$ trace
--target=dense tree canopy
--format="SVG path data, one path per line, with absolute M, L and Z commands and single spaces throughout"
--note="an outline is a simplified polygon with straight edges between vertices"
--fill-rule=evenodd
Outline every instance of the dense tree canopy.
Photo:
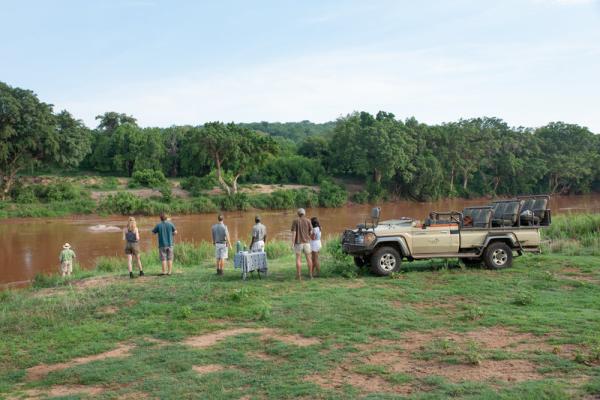
M 318 184 L 334 177 L 364 180 L 367 196 L 373 199 L 393 195 L 424 201 L 453 196 L 506 196 L 531 193 L 583 193 L 600 189 L 600 137 L 582 126 L 560 122 L 552 122 L 536 129 L 511 127 L 501 119 L 488 117 L 467 119 L 436 125 L 428 125 L 413 118 L 402 120 L 390 113 L 381 111 L 375 115 L 364 112 L 354 112 L 333 122 L 319 124 L 306 121 L 282 123 L 261 122 L 240 124 L 216 122 L 195 126 L 173 126 L 166 128 L 141 128 L 133 116 L 112 111 L 97 116 L 98 126 L 91 131 L 65 111 L 54 114 L 51 105 L 39 101 L 34 93 L 0 83 L 0 187 L 5 198 L 19 173 L 26 169 L 47 167 L 52 165 L 129 176 L 138 171 L 150 169 L 160 171 L 170 177 L 211 177 L 204 183 L 217 181 L 226 193 L 235 194 L 238 190 L 238 182 Z
M 43 164 L 55 164 L 66 167 L 77 166 L 89 150 L 89 139 L 87 130 L 80 121 L 74 120 L 69 113 L 65 112 L 54 115 L 52 105 L 41 102 L 32 91 L 12 87 L 0 82 L 0 198 L 5 199 L 10 191 L 17 174 L 25 168 Z

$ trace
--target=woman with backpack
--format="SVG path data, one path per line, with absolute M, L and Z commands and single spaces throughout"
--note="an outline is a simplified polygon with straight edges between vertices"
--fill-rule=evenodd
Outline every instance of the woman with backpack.
M 137 262 L 139 270 L 139 276 L 144 276 L 140 255 L 139 240 L 140 240 L 139 231 L 137 227 L 136 221 L 134 217 L 129 217 L 127 227 L 123 231 L 123 238 L 126 242 L 125 250 L 128 260 L 128 267 L 130 278 L 133 278 L 132 265 L 132 260 L 135 255 Z

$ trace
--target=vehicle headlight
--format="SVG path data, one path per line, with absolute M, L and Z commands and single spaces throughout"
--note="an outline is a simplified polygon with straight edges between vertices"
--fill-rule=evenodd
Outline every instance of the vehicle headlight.
M 375 241 L 376 237 L 376 236 L 374 233 L 370 232 L 364 236 L 364 244 L 368 246 L 369 245 Z

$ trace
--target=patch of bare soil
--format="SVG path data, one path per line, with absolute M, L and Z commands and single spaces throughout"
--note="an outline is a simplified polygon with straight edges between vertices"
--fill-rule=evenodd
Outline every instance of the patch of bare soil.
M 269 194 L 275 191 L 279 190 L 302 189 L 309 189 L 319 191 L 319 186 L 312 186 L 292 184 L 268 185 L 270 184 L 255 184 L 250 187 L 246 187 L 239 190 L 243 193 L 254 194 Z M 209 195 L 220 195 L 225 194 L 224 190 L 219 187 L 215 187 L 206 193 Z
M 114 195 L 120 192 L 128 192 L 145 199 L 153 197 L 161 197 L 160 191 L 152 189 L 120 189 L 122 190 L 102 191 L 92 191 L 90 195 L 93 200 L 100 200 L 110 195 Z M 185 198 L 189 198 L 189 193 L 186 191 L 178 187 L 172 188 L 172 193 L 174 197 Z
M 259 359 L 263 361 L 274 362 L 278 360 L 278 358 L 270 355 L 266 353 L 256 351 L 258 352 L 251 352 L 247 353 L 248 356 Z
M 31 399 L 29 400 L 40 399 L 50 397 L 62 397 L 78 395 L 88 395 L 93 396 L 101 394 L 104 390 L 104 388 L 97 386 L 71 385 L 58 385 L 43 389 L 31 389 L 24 392 L 24 396 L 14 397 L 9 397 L 9 399 Z
M 331 389 L 337 389 L 341 388 L 345 385 L 352 385 L 364 393 L 382 392 L 402 394 L 410 394 L 413 390 L 412 385 L 395 385 L 378 376 L 369 376 L 355 372 L 347 365 L 341 365 L 325 375 L 317 374 L 307 376 L 304 380 L 310 382 L 314 383 L 324 388 Z
M 114 306 L 107 306 L 99 309 L 98 308 L 98 312 L 99 314 L 110 315 L 116 314 L 119 310 L 119 308 Z
M 225 368 L 224 366 L 217 364 L 211 364 L 207 365 L 193 366 L 192 369 L 196 372 L 200 374 L 205 374 L 209 373 L 218 372 L 224 370 Z
M 548 349 L 548 345 L 542 342 L 532 335 L 513 332 L 503 327 L 495 327 L 493 328 L 485 328 L 460 334 L 441 331 L 422 333 L 411 333 L 402 343 L 403 350 L 376 353 L 366 356 L 364 361 L 371 364 L 387 365 L 395 372 L 409 373 L 421 377 L 432 375 L 439 375 L 453 381 L 470 380 L 487 380 L 492 378 L 512 382 L 534 379 L 538 379 L 542 376 L 538 372 L 535 364 L 525 360 L 483 360 L 478 365 L 468 364 L 448 364 L 432 361 L 425 361 L 414 358 L 414 353 L 424 349 L 427 344 L 436 340 L 443 340 L 455 343 L 459 347 L 471 342 L 477 344 L 483 351 L 498 349 L 523 351 L 532 347 Z
M 190 337 L 184 340 L 183 343 L 189 346 L 199 348 L 204 348 L 212 346 L 229 337 L 252 333 L 258 333 L 262 335 L 261 339 L 265 340 L 272 339 L 302 347 L 321 343 L 317 338 L 309 338 L 298 335 L 286 334 L 282 334 L 276 330 L 268 328 L 233 328 L 209 333 L 202 335 Z
M 253 333 L 259 333 L 264 334 L 271 330 L 264 328 L 233 328 L 209 333 L 197 336 L 189 337 L 183 341 L 183 344 L 193 347 L 199 348 L 203 348 L 210 347 L 225 339 L 229 337 L 236 336 L 244 334 Z
M 346 384 L 352 385 L 364 392 L 387 392 L 408 394 L 415 389 L 411 384 L 394 385 L 380 377 L 366 376 L 352 371 L 356 366 L 366 364 L 384 366 L 391 372 L 407 374 L 420 379 L 433 375 L 441 376 L 453 382 L 468 381 L 492 381 L 517 382 L 541 379 L 542 375 L 537 370 L 537 365 L 530 361 L 521 359 L 499 360 L 483 360 L 478 363 L 448 364 L 441 361 L 419 359 L 417 355 L 435 341 L 447 341 L 456 349 L 464 348 L 473 342 L 482 352 L 499 349 L 509 352 L 522 352 L 538 350 L 552 351 L 552 347 L 539 338 L 527 333 L 517 333 L 503 327 L 481 328 L 464 334 L 439 330 L 427 332 L 409 332 L 402 340 L 379 340 L 371 343 L 356 346 L 362 353 L 357 357 L 344 363 L 326 374 L 308 376 L 306 379 L 327 388 L 338 388 Z
M 134 346 L 129 344 L 120 344 L 117 348 L 103 353 L 73 359 L 67 362 L 49 365 L 43 364 L 27 369 L 27 374 L 26 379 L 30 381 L 40 379 L 47 375 L 48 373 L 73 367 L 79 365 L 86 364 L 90 362 L 112 358 L 124 357 L 132 350 Z
M 120 395 L 119 396 L 119 400 L 141 400 L 150 398 L 150 397 L 147 393 L 141 392 L 130 392 L 132 393 L 128 393 Z

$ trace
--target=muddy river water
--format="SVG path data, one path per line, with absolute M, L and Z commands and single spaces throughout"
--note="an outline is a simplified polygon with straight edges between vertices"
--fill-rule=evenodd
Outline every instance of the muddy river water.
M 32 218 L 0 220 L 0 288 L 24 285 L 38 273 L 58 272 L 58 255 L 64 242 L 69 242 L 78 255 L 78 261 L 86 268 L 93 267 L 95 258 L 102 256 L 123 256 L 125 270 L 124 246 L 121 230 L 126 224 L 127 217 L 117 216 L 108 217 L 88 216 L 39 219 Z M 368 219 L 372 205 L 349 205 L 338 209 L 307 209 L 307 215 L 320 217 L 324 237 L 338 235 L 344 230 Z M 448 199 L 436 202 L 422 203 L 399 201 L 381 204 L 383 220 L 405 216 L 422 219 L 432 210 L 459 210 L 468 205 L 486 204 L 487 200 Z M 175 242 L 198 242 L 210 239 L 210 228 L 217 218 L 215 214 L 172 216 L 179 233 Z M 554 214 L 573 212 L 600 212 L 600 194 L 579 196 L 553 197 L 550 204 Z M 269 239 L 289 239 L 291 222 L 295 215 L 295 210 L 281 211 L 266 211 L 260 212 L 269 231 Z M 226 212 L 226 221 L 233 241 L 242 240 L 249 241 L 249 234 L 256 212 Z M 140 229 L 142 251 L 156 246 L 156 239 L 150 231 L 159 219 L 155 217 L 140 217 L 137 222 Z

